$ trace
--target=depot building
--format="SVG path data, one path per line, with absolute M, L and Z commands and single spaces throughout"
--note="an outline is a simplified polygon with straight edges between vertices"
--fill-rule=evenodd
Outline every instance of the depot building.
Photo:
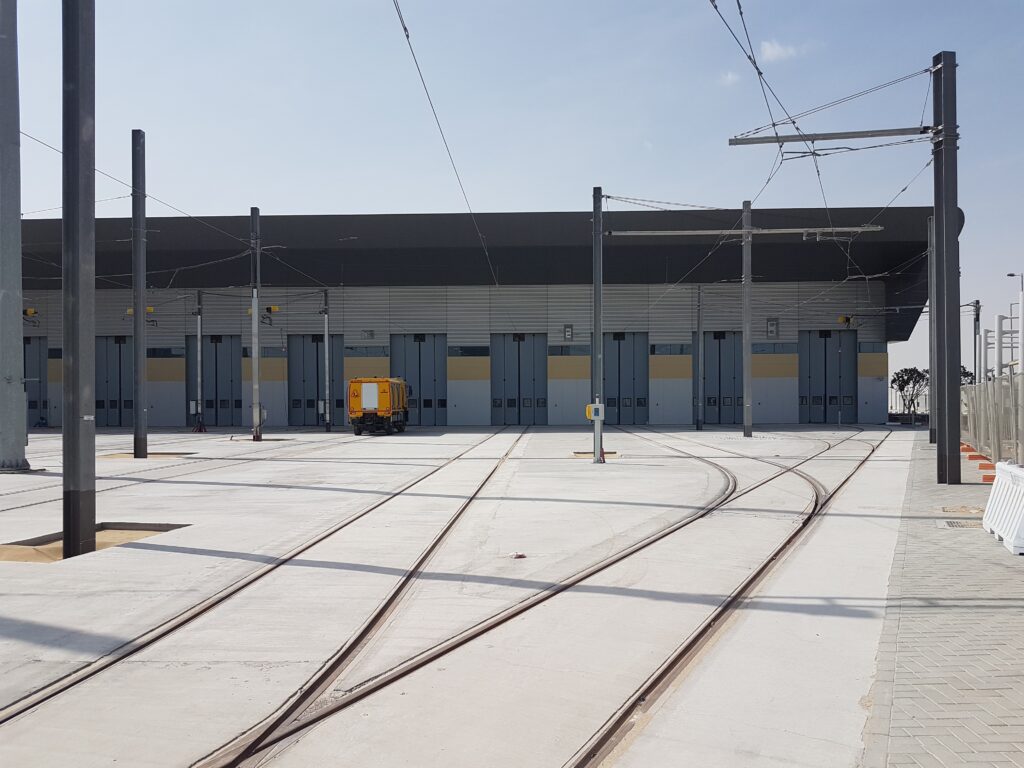
M 357 376 L 396 376 L 409 382 L 412 425 L 568 425 L 585 423 L 592 347 L 592 215 L 588 212 L 478 214 L 477 219 L 488 248 L 486 256 L 470 217 L 462 214 L 263 216 L 259 317 L 260 391 L 268 427 L 316 427 L 330 407 L 334 423 L 345 422 L 346 381 Z M 755 235 L 753 246 L 753 417 L 755 424 L 881 423 L 887 420 L 888 343 L 907 340 L 927 298 L 927 221 L 931 208 L 849 209 L 755 209 L 754 228 L 882 227 L 881 231 L 835 236 L 816 234 Z M 742 424 L 741 245 L 737 236 L 607 236 L 604 247 L 604 391 L 608 424 L 693 424 L 702 383 L 707 424 Z M 197 323 L 202 318 L 202 403 L 207 426 L 251 426 L 251 260 L 248 217 L 149 218 L 146 362 L 150 426 L 184 427 L 194 423 L 197 394 Z M 59 220 L 24 220 L 24 346 L 29 427 L 60 426 L 62 367 L 61 227 Z M 132 377 L 138 354 L 132 339 L 130 219 L 96 221 L 96 420 L 99 427 L 128 427 L 133 419 Z M 606 212 L 604 228 L 615 232 L 737 229 L 739 210 L 697 212 Z M 330 397 L 325 399 L 325 358 L 329 361 Z

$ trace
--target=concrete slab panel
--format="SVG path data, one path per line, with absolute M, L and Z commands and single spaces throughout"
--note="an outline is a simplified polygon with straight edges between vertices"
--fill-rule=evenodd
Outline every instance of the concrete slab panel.
M 643 717 L 604 764 L 618 768 L 675 764 L 758 767 L 858 765 L 863 746 L 862 734 L 870 708 L 869 694 L 876 670 L 876 653 L 884 618 L 888 579 L 906 484 L 912 434 L 888 440 L 836 500 L 829 511 L 729 623 L 701 657 Z

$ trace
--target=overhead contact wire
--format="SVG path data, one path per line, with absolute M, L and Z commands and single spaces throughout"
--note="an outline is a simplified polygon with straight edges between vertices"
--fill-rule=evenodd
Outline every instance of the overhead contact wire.
M 411 35 L 401 10 L 398 0 L 393 0 L 393 4 L 426 97 L 453 171 L 482 248 L 493 280 L 497 287 L 499 283 L 488 249 L 485 238 L 480 228 L 455 160 L 428 87 L 420 64 L 411 40 Z

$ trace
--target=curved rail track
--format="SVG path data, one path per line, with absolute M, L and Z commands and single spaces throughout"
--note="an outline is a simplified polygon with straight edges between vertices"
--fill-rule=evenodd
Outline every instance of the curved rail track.
M 778 471 L 741 489 L 735 474 L 715 461 L 647 437 L 636 432 L 627 432 L 657 446 L 703 463 L 719 473 L 724 480 L 722 490 L 701 509 L 658 530 L 550 586 L 522 599 L 472 626 L 409 658 L 375 677 L 360 683 L 329 703 L 317 706 L 319 696 L 328 689 L 343 667 L 336 670 L 327 669 L 291 700 L 284 711 L 247 732 L 194 764 L 198 768 L 255 766 L 290 744 L 315 725 L 530 610 L 736 500 L 782 476 L 793 473 L 805 480 L 812 487 L 813 497 L 809 512 L 793 534 L 800 532 L 846 481 L 829 492 L 822 484 L 798 468 L 861 433 L 858 431 L 834 443 L 824 440 L 825 448 L 789 465 L 727 451 L 741 458 L 754 460 L 771 465 Z M 747 593 L 768 567 L 788 545 L 783 545 L 757 572 L 756 577 L 746 580 L 727 601 L 730 606 Z M 589 755 L 594 749 L 588 745 L 580 754 Z M 853 476 L 869 453 L 848 476 Z M 364 645 L 369 638 L 367 634 L 358 644 Z M 721 607 L 714 616 L 722 613 Z
M 269 716 L 233 740 L 192 764 L 199 767 L 256 765 L 285 748 L 313 726 L 567 590 L 751 492 L 787 474 L 795 474 L 810 485 L 813 499 L 792 532 L 634 692 L 564 766 L 570 768 L 599 765 L 630 727 L 634 715 L 656 698 L 737 606 L 748 597 L 782 554 L 797 542 L 808 527 L 889 435 L 876 444 L 857 439 L 861 429 L 835 442 L 817 438 L 825 447 L 790 464 L 744 454 L 720 446 L 692 441 L 707 448 L 768 465 L 777 471 L 740 489 L 736 474 L 716 461 L 631 430 L 627 433 L 683 458 L 700 462 L 722 477 L 722 488 L 700 509 L 653 532 L 544 589 L 526 597 L 346 691 L 329 702 L 323 698 L 363 648 L 369 644 L 393 614 L 444 541 L 523 438 L 524 429 L 469 496 L 446 521 L 410 567 L 373 612 L 308 681 Z M 351 515 L 263 567 L 234 582 L 202 602 L 137 637 L 102 658 L 46 686 L 0 710 L 0 725 L 72 688 L 174 633 L 304 552 L 478 448 L 498 433 L 493 433 L 371 505 Z M 848 441 L 869 443 L 870 451 L 840 483 L 830 490 L 800 467 Z M 224 457 L 216 460 L 219 467 L 201 467 L 173 477 L 224 468 L 223 462 L 257 461 L 261 457 Z M 272 447 L 268 451 L 298 447 L 293 445 Z M 158 482 L 162 477 L 141 482 Z
M 529 429 L 527 426 L 438 531 L 405 574 L 388 593 L 355 633 L 349 637 L 295 695 L 273 714 L 200 763 L 213 760 L 218 764 L 228 760 L 232 764 L 246 761 L 261 744 L 292 724 L 327 691 L 360 652 L 382 627 L 423 571 L 432 557 L 479 495 L 509 458 Z
M 121 645 L 107 654 L 13 702 L 0 709 L 0 726 L 9 721 L 88 680 L 109 668 L 152 646 L 193 621 L 217 608 L 232 597 L 325 540 L 397 497 L 403 494 L 504 431 L 490 434 L 397 489 L 389 492 L 381 499 L 350 515 L 268 563 L 228 585 L 202 601 Z M 210 471 L 206 468 L 198 471 Z
M 704 647 L 741 603 L 749 597 L 785 554 L 805 536 L 811 524 L 825 512 L 832 501 L 891 434 L 890 430 L 876 443 L 869 443 L 870 449 L 849 474 L 831 490 L 826 489 L 818 480 L 796 469 L 804 460 L 790 470 L 809 483 L 814 491 L 814 503 L 798 524 L 727 597 L 654 671 L 570 759 L 563 764 L 563 768 L 589 768 L 603 764 L 617 744 L 631 729 L 635 716 L 651 707 L 678 674 L 695 659 L 700 649 Z M 776 466 L 781 465 L 768 459 L 748 456 L 716 446 L 707 446 L 745 458 L 750 458 Z M 662 443 L 654 441 L 671 450 L 680 450 Z

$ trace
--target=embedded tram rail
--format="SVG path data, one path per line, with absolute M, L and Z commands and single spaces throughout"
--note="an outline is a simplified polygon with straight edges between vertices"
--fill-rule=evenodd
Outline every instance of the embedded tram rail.
M 664 443 L 633 431 L 623 430 L 652 444 L 708 466 L 720 474 L 724 481 L 722 490 L 700 510 L 620 550 L 468 628 L 449 637 L 444 641 L 395 665 L 380 675 L 356 684 L 339 697 L 326 702 L 319 697 L 341 673 L 340 666 L 327 669 L 291 702 L 286 714 L 274 719 L 273 725 L 254 729 L 194 764 L 200 768 L 219 766 L 254 766 L 285 749 L 311 728 L 360 701 L 394 684 L 418 670 L 579 584 L 753 491 L 789 474 L 797 476 L 811 488 L 812 500 L 798 526 L 747 579 L 743 581 L 714 613 L 698 635 L 703 638 L 746 596 L 754 589 L 780 555 L 794 543 L 816 515 L 820 513 L 885 439 L 871 445 L 870 451 L 838 485 L 830 490 L 800 467 L 848 441 L 856 441 L 862 430 L 852 431 L 849 436 L 835 442 L 820 440 L 825 447 L 791 465 L 718 448 L 736 457 L 768 464 L 778 471 L 741 489 L 735 472 L 711 459 Z M 678 655 L 689 656 L 697 646 L 685 642 L 683 650 L 656 670 L 640 693 L 616 711 L 626 717 L 679 667 Z M 624 721 L 621 716 L 613 716 L 610 727 L 596 734 L 567 765 L 591 765 L 606 746 L 612 744 Z
M 803 446 L 774 454 L 753 455 L 730 448 L 728 439 L 708 438 L 706 442 L 689 433 L 666 434 L 636 427 L 619 431 L 658 450 L 629 452 L 636 468 L 653 459 L 680 459 L 676 467 L 704 467 L 704 493 L 699 507 L 673 502 L 672 518 L 667 523 L 668 513 L 650 518 L 642 536 L 622 542 L 615 533 L 602 543 L 612 550 L 593 560 L 581 540 L 575 558 L 566 561 L 573 569 L 558 578 L 517 580 L 517 589 L 533 590 L 498 607 L 493 604 L 493 595 L 473 623 L 465 622 L 466 611 L 438 618 L 436 637 L 423 637 L 427 646 L 402 645 L 401 629 L 396 654 L 385 643 L 393 642 L 394 632 L 384 635 L 384 627 L 393 628 L 390 619 L 402 617 L 412 608 L 414 617 L 420 601 L 429 600 L 429 592 L 412 588 L 419 584 L 439 584 L 438 578 L 459 583 L 460 572 L 453 572 L 451 561 L 433 562 L 456 527 L 462 530 L 454 549 L 457 549 L 489 514 L 489 504 L 508 497 L 508 482 L 518 472 L 515 462 L 489 495 L 483 492 L 510 460 L 527 462 L 518 467 L 540 467 L 547 458 L 526 454 L 525 429 L 499 442 L 500 456 L 492 450 L 469 458 L 462 471 L 432 480 L 431 487 L 416 491 L 414 487 L 507 430 L 490 433 L 397 489 L 379 492 L 385 497 L 358 511 L 347 511 L 346 518 L 207 598 L 207 599 L 60 680 L 41 688 L 0 711 L 0 726 L 26 715 L 37 718 L 45 710 L 42 721 L 26 721 L 14 732 L 19 739 L 37 722 L 41 726 L 46 718 L 78 706 L 101 689 L 108 701 L 112 691 L 116 700 L 126 680 L 139 679 L 134 671 L 153 661 L 153 653 L 144 654 L 139 664 L 126 665 L 110 681 L 101 673 L 153 646 L 159 659 L 175 659 L 182 642 L 160 643 L 202 616 L 213 617 L 214 622 L 227 628 L 231 609 L 221 617 L 218 606 L 233 604 L 232 597 L 367 514 L 408 492 L 424 499 L 440 495 L 458 501 L 457 508 L 449 501 L 442 512 L 434 511 L 417 539 L 417 555 L 405 549 L 406 564 L 388 571 L 395 573 L 379 603 L 365 614 L 359 611 L 348 624 L 350 628 L 340 631 L 333 642 L 323 631 L 332 624 L 310 618 L 309 629 L 322 633 L 324 655 L 309 657 L 316 665 L 298 670 L 304 681 L 292 674 L 292 683 L 268 692 L 264 710 L 248 710 L 229 718 L 238 727 L 226 731 L 223 726 L 207 730 L 205 737 L 177 753 L 190 754 L 187 763 L 205 768 L 214 766 L 251 766 L 286 757 L 282 762 L 294 765 L 296 756 L 290 754 L 316 726 L 325 725 L 338 715 L 342 723 L 352 723 L 362 709 L 340 716 L 355 704 L 385 692 L 384 702 L 395 700 L 396 690 L 406 690 L 394 685 L 435 662 L 451 657 L 443 668 L 451 665 L 467 655 L 456 651 L 473 643 L 468 653 L 481 646 L 472 642 L 494 631 L 496 644 L 510 634 L 497 629 L 511 625 L 513 619 L 530 615 L 528 626 L 544 625 L 540 615 L 550 616 L 550 611 L 533 611 L 554 598 L 555 614 L 572 606 L 573 598 L 556 599 L 559 596 L 576 590 L 581 593 L 600 592 L 602 583 L 613 584 L 612 567 L 634 558 L 641 573 L 651 558 L 664 557 L 665 548 L 653 546 L 660 542 L 679 541 L 668 550 L 694 548 L 689 535 L 678 537 L 672 535 L 719 512 L 734 512 L 719 523 L 701 523 L 693 541 L 713 541 L 707 537 L 729 529 L 722 525 L 746 525 L 747 516 L 762 510 L 773 518 L 772 529 L 782 539 L 742 580 L 738 571 L 732 587 L 704 594 L 715 601 L 707 603 L 710 615 L 692 632 L 686 630 L 670 643 L 680 643 L 655 668 L 632 668 L 630 679 L 637 680 L 635 693 L 621 701 L 611 697 L 594 703 L 610 713 L 602 726 L 586 737 L 578 728 L 566 752 L 581 744 L 564 766 L 603 765 L 623 736 L 633 729 L 637 718 L 665 692 L 678 673 L 693 663 L 693 658 L 710 638 L 720 633 L 725 618 L 754 593 L 784 552 L 794 546 L 835 497 L 892 433 L 886 432 L 880 439 L 864 439 L 864 431 L 852 429 L 848 434 L 806 438 L 821 443 L 808 452 Z M 60 696 L 97 677 L 100 687 L 90 686 L 70 697 L 70 703 Z M 373 527 L 383 530 L 403 518 L 391 513 Z M 762 491 L 751 498 L 757 500 L 737 507 L 733 503 L 760 489 L 777 488 L 766 495 Z M 458 523 L 482 497 L 486 504 L 462 526 Z M 312 553 L 298 565 L 329 562 L 319 553 Z M 781 481 L 786 476 L 798 479 L 811 494 L 796 490 L 801 486 Z M 243 601 L 246 604 L 257 602 L 268 592 L 264 588 Z M 653 462 L 663 471 L 674 472 L 672 461 Z M 55 700 L 65 702 L 53 711 L 38 708 Z M 447 491 L 451 477 L 460 477 L 458 491 Z M 183 642 L 204 631 L 198 627 L 185 633 Z M 421 505 L 418 499 L 407 498 L 404 505 L 412 509 Z M 859 449 L 835 451 L 845 444 L 865 446 Z M 767 552 L 768 540 L 763 538 L 756 551 Z M 306 446 L 275 445 L 272 451 Z M 563 540 L 563 546 L 575 547 L 575 539 Z M 226 702 L 238 699 L 233 693 L 221 698 Z M 287 578 L 270 580 L 273 584 L 289 583 Z M 180 692 L 190 690 L 191 682 L 177 689 Z M 369 561 L 351 560 L 345 567 Z M 472 581 L 475 577 L 470 570 L 463 577 Z M 784 500 L 777 510 L 770 504 Z M 328 655 L 329 643 L 338 643 Z M 601 574 L 608 576 L 583 584 Z M 550 764 L 563 764 L 561 756 Z M 467 472 L 471 463 L 478 468 Z M 621 465 L 632 476 L 628 465 Z
M 197 604 L 131 640 L 92 662 L 8 704 L 0 710 L 0 727 L 34 708 L 70 690 L 119 663 L 152 646 L 201 617 L 208 614 L 244 590 L 295 559 L 314 546 L 326 540 L 358 520 L 408 491 L 504 431 L 502 429 L 483 438 L 394 491 L 388 492 L 381 499 L 350 515 L 268 563 L 215 593 Z M 355 443 L 369 438 L 340 437 L 320 447 L 325 449 L 341 443 Z M 225 460 L 242 464 L 259 461 L 261 457 L 247 458 L 230 457 Z M 219 466 L 215 468 L 205 467 L 174 475 L 175 478 L 224 467 Z M 260 453 L 296 448 L 295 444 L 261 449 Z M 159 482 L 166 477 L 140 482 Z M 103 490 L 115 490 L 123 486 L 116 486 Z M 34 502 L 33 505 L 47 502 Z
M 786 552 L 793 548 L 806 534 L 815 520 L 825 513 L 831 502 L 893 432 L 889 429 L 878 443 L 872 443 L 869 451 L 849 474 L 831 490 L 827 489 L 816 479 L 794 467 L 788 470 L 808 483 L 813 491 L 813 504 L 794 529 L 736 588 L 678 648 L 662 662 L 633 694 L 612 715 L 571 758 L 563 764 L 563 768 L 589 768 L 604 765 L 614 748 L 629 731 L 639 713 L 650 709 L 678 675 L 690 664 L 694 662 L 699 652 L 726 624 L 726 619 L 748 598 L 754 593 L 757 587 L 770 573 Z M 783 465 L 763 458 L 755 459 L 776 466 Z M 743 454 L 718 447 L 719 449 L 739 457 Z M 663 446 L 678 450 L 658 441 Z

